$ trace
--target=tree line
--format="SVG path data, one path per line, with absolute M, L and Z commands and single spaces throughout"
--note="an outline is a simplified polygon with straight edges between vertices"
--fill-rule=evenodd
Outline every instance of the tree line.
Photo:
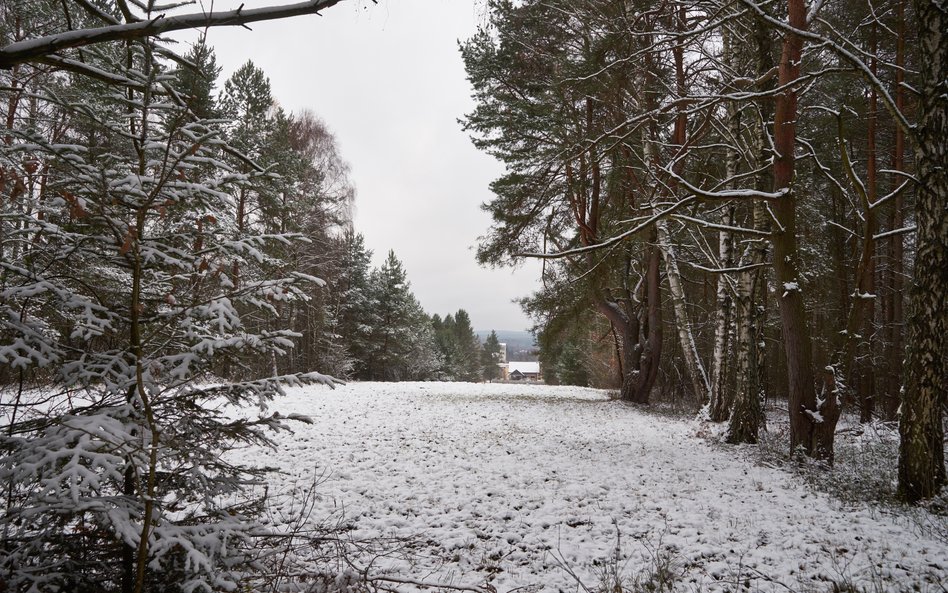
M 647 404 L 656 392 L 691 398 L 709 421 L 727 422 L 729 442 L 755 442 L 763 423 L 762 399 L 785 398 L 789 407 L 790 449 L 832 463 L 834 431 L 843 406 L 857 411 L 862 419 L 901 419 L 900 493 L 909 501 L 932 496 L 945 485 L 943 417 L 946 404 L 948 226 L 945 157 L 948 96 L 945 92 L 946 12 L 933 1 L 772 2 L 699 0 L 682 2 L 594 0 L 488 1 L 489 22 L 461 48 L 476 104 L 463 122 L 475 144 L 507 165 L 485 207 L 494 220 L 477 253 L 481 262 L 504 266 L 527 256 L 544 259 L 543 288 L 523 302 L 536 323 L 548 379 L 619 385 L 621 399 Z
M 439 314 L 427 315 L 411 290 L 403 264 L 392 250 L 379 268 L 370 268 L 372 253 L 365 246 L 362 235 L 349 233 L 344 239 L 344 252 L 339 276 L 328 285 L 328 292 L 335 298 L 334 322 L 328 329 L 346 354 L 345 367 L 339 371 L 358 380 L 390 381 L 415 380 L 435 380 L 475 382 L 497 378 L 499 371 L 496 364 L 501 347 L 493 330 L 482 345 L 475 333 L 468 313 L 463 308 L 442 318 Z

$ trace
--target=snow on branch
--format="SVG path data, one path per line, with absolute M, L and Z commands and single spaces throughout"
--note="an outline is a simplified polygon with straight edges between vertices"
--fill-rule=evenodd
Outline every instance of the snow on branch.
M 870 203 L 869 208 L 874 209 L 881 205 L 898 196 L 904 190 L 916 181 L 914 180 L 906 180 L 888 194 L 879 199 L 874 202 Z
M 756 235 L 766 237 L 773 235 L 768 231 L 764 231 L 757 229 L 715 223 L 691 216 L 680 214 L 673 214 L 672 218 L 697 224 L 704 227 L 714 229 L 727 231 L 737 233 Z
M 562 251 L 545 253 L 533 252 L 515 253 L 514 257 L 526 257 L 544 259 L 557 259 L 586 253 L 614 246 L 646 229 L 655 222 L 672 214 L 682 207 L 692 203 L 697 199 L 693 196 L 688 196 L 649 217 L 634 227 L 622 233 L 600 243 Z
M 913 233 L 917 230 L 917 226 L 910 226 L 901 228 L 888 231 L 874 235 L 873 238 L 874 240 L 878 240 L 886 237 L 903 234 L 908 234 Z
M 678 184 L 699 198 L 715 200 L 750 199 L 777 200 L 789 193 L 789 189 L 782 188 L 775 192 L 765 192 L 748 188 L 744 189 L 725 190 L 713 191 L 705 190 L 691 184 L 684 178 L 668 167 L 662 167 L 660 170 L 675 179 Z
M 855 69 L 873 86 L 896 123 L 908 136 L 915 138 L 915 127 L 909 122 L 898 108 L 886 85 L 882 83 L 865 62 L 852 52 L 835 41 L 817 33 L 793 27 L 789 23 L 772 16 L 763 9 L 762 5 L 757 3 L 753 0 L 740 0 L 740 2 L 764 21 L 787 33 L 791 33 L 804 39 L 824 45 Z M 816 4 L 809 18 L 816 20 L 820 2 Z M 824 21 L 820 21 L 823 25 L 828 27 L 842 40 L 845 36 L 835 31 Z
M 709 267 L 683 260 L 684 263 L 695 269 L 709 273 L 722 273 L 726 274 L 731 273 L 739 273 L 763 267 L 769 267 L 771 264 L 767 262 L 730 267 Z
M 310 0 L 305 2 L 245 10 L 242 4 L 237 10 L 221 12 L 201 12 L 174 16 L 162 15 L 151 19 L 62 32 L 12 43 L 0 49 L 0 69 L 10 69 L 15 65 L 48 56 L 65 49 L 83 47 L 102 42 L 137 39 L 154 36 L 173 31 L 224 26 L 243 26 L 249 23 L 313 14 L 337 4 L 342 0 Z

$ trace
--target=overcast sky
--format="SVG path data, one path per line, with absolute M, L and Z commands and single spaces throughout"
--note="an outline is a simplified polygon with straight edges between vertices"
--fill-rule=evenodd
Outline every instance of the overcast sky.
M 355 226 L 364 236 L 378 266 L 391 248 L 404 263 L 414 292 L 427 312 L 444 315 L 462 308 L 469 312 L 475 329 L 528 329 L 529 322 L 512 299 L 528 295 L 537 285 L 540 266 L 533 261 L 514 271 L 481 269 L 473 258 L 477 237 L 485 233 L 491 221 L 478 205 L 490 199 L 489 182 L 503 172 L 500 164 L 475 149 L 456 121 L 473 106 L 457 43 L 469 37 L 485 19 L 483 3 L 477 0 L 381 0 L 378 5 L 349 0 L 325 11 L 322 15 L 252 25 L 253 31 L 234 27 L 211 29 L 207 35 L 222 68 L 221 83 L 249 58 L 269 76 L 274 96 L 287 111 L 312 110 L 324 119 L 335 134 L 343 157 L 351 164 L 351 177 L 357 189 Z M 246 0 L 247 8 L 293 0 Z M 219 9 L 227 5 L 219 0 L 214 6 Z

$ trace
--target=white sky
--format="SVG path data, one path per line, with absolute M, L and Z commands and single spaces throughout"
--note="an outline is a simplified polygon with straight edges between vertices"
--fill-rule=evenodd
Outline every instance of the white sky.
M 322 15 L 252 25 L 253 31 L 232 27 L 211 29 L 207 35 L 222 68 L 220 87 L 236 68 L 250 59 L 268 75 L 274 96 L 286 110 L 311 109 L 325 120 L 336 136 L 343 157 L 351 164 L 351 176 L 357 189 L 355 226 L 374 253 L 374 264 L 379 265 L 391 248 L 404 263 L 413 290 L 426 311 L 443 315 L 463 308 L 469 312 L 475 329 L 528 329 L 529 322 L 512 299 L 528 295 L 537 285 L 539 265 L 532 261 L 516 271 L 481 269 L 474 260 L 474 244 L 489 226 L 489 217 L 478 206 L 492 197 L 487 184 L 502 173 L 502 165 L 476 150 L 456 120 L 473 107 L 457 41 L 469 38 L 484 19 L 484 5 L 476 0 L 380 0 L 379 5 L 349 0 L 325 11 Z M 248 8 L 294 0 L 245 0 Z

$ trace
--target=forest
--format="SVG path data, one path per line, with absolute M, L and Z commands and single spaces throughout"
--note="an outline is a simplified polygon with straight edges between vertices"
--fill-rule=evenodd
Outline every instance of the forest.
M 901 418 L 901 490 L 908 501 L 930 497 L 945 484 L 944 456 L 946 273 L 945 116 L 945 9 L 932 3 L 814 3 L 792 0 L 785 6 L 753 3 L 542 2 L 490 2 L 490 23 L 461 47 L 477 106 L 463 121 L 476 145 L 505 163 L 507 173 L 492 184 L 493 199 L 485 205 L 494 220 L 477 253 L 482 262 L 501 266 L 525 257 L 544 258 L 543 289 L 523 302 L 537 321 L 542 354 L 552 368 L 583 352 L 595 383 L 618 382 L 623 400 L 647 404 L 655 390 L 693 399 L 712 422 L 728 422 L 728 442 L 756 442 L 763 420 L 761 401 L 776 398 L 788 400 L 791 450 L 832 463 L 834 432 L 843 407 L 857 410 L 862 420 Z
M 277 447 L 294 430 L 323 425 L 303 411 L 281 413 L 273 403 L 312 386 L 343 390 L 345 382 L 493 381 L 501 348 L 494 332 L 481 344 L 465 309 L 444 315 L 425 313 L 394 250 L 378 268 L 353 222 L 356 187 L 328 123 L 311 111 L 285 112 L 264 71 L 248 61 L 223 82 L 211 42 L 173 44 L 173 33 L 319 14 L 340 0 L 219 10 L 191 3 L 160 5 L 148 0 L 5 0 L 0 12 L 0 393 L 0 591 L 350 591 L 448 589 L 497 591 L 355 570 L 348 559 L 369 553 L 337 529 L 304 531 L 309 489 L 294 506 L 300 520 L 274 524 L 266 454 L 254 458 L 245 451 Z M 767 428 L 767 406 L 780 408 L 789 428 L 783 456 L 831 471 L 841 421 L 898 425 L 897 499 L 937 515 L 945 513 L 945 425 L 948 397 L 948 15 L 944 1 L 704 0 L 485 0 L 479 32 L 459 44 L 474 103 L 459 122 L 476 147 L 505 165 L 482 206 L 492 219 L 476 250 L 483 266 L 510 266 L 530 257 L 543 260 L 542 289 L 520 301 L 532 319 L 546 382 L 613 389 L 620 405 L 646 410 L 671 403 L 731 444 L 758 444 Z M 521 397 L 512 391 L 483 392 L 466 385 L 456 391 L 490 401 Z

